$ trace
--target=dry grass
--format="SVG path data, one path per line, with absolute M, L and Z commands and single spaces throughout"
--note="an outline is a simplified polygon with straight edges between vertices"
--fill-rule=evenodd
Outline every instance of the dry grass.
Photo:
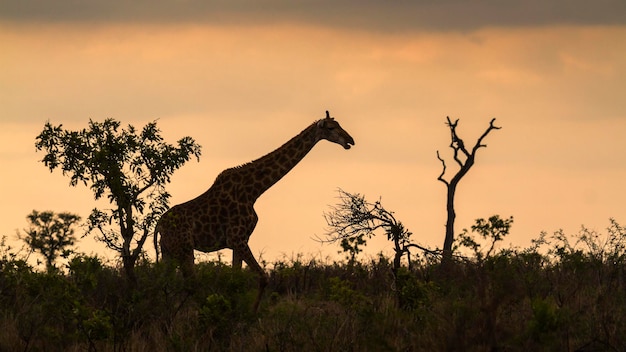
M 451 351 L 594 350 L 617 351 L 626 350 L 626 255 L 614 252 L 608 261 L 589 252 L 572 249 L 564 252 L 556 243 L 553 250 L 541 255 L 536 251 L 506 251 L 482 260 L 459 261 L 443 276 L 436 262 L 419 261 L 409 272 L 405 267 L 394 282 L 389 259 L 381 257 L 362 263 L 349 264 L 311 260 L 304 261 L 299 257 L 274 263 L 269 270 L 271 281 L 259 312 L 250 312 L 256 291 L 256 278 L 251 272 L 234 270 L 220 263 L 207 262 L 197 266 L 196 280 L 186 281 L 171 271 L 147 262 L 137 268 L 139 283 L 137 290 L 130 290 L 118 270 L 99 263 L 97 258 L 79 257 L 71 262 L 69 273 L 43 274 L 3 260 L 0 272 L 0 351 L 314 351 Z

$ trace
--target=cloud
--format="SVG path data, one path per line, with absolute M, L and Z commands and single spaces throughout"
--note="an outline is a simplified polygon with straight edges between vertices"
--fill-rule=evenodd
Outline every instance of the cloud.
M 263 1 L 253 0 L 236 1 L 216 0 L 181 0 L 177 1 L 153 0 L 99 0 L 93 1 L 71 0 L 21 0 L 0 0 L 0 21 L 63 22 L 84 22 L 107 23 L 111 22 L 152 23 L 205 23 L 247 25 L 285 23 L 307 24 L 316 26 L 348 28 L 358 30 L 379 31 L 448 30 L 472 30 L 485 27 L 555 25 L 614 25 L 626 23 L 626 2 L 619 0 L 538 0 L 516 1 L 488 0 L 467 1 L 463 0 L 445 0 L 441 1 L 425 0 L 410 1 L 406 0 L 387 1 L 373 0 L 267 0 Z

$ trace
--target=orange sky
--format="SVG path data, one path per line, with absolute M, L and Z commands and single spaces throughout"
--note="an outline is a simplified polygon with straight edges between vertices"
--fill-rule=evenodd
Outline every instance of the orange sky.
M 356 140 L 356 146 L 348 151 L 323 141 L 287 176 L 260 198 L 256 206 L 260 221 L 250 241 L 253 252 L 267 260 L 295 253 L 334 255 L 339 246 L 321 245 L 311 238 L 324 233 L 323 212 L 336 201 L 336 187 L 382 201 L 414 234 L 414 240 L 425 245 L 442 246 L 445 220 L 445 186 L 436 180 L 442 168 L 434 152 L 448 153 L 449 136 L 444 117 L 460 118 L 459 134 L 472 144 L 494 116 L 500 129 L 485 138 L 488 147 L 479 151 L 476 165 L 461 182 L 457 194 L 457 232 L 473 223 L 475 218 L 497 214 L 516 217 L 509 241 L 523 247 L 542 230 L 576 232 L 582 224 L 603 231 L 610 216 L 625 225 L 623 200 L 626 196 L 626 153 L 623 136 L 626 131 L 626 25 L 617 23 L 551 23 L 515 25 L 489 24 L 455 28 L 416 28 L 405 30 L 305 21 L 297 17 L 289 21 L 216 22 L 188 21 L 97 21 L 0 19 L 0 157 L 1 233 L 14 240 L 15 230 L 26 227 L 26 215 L 34 209 L 73 212 L 85 217 L 95 205 L 86 187 L 70 188 L 69 178 L 47 171 L 34 149 L 34 139 L 47 120 L 74 129 L 84 128 L 89 118 L 101 120 L 109 116 L 138 127 L 156 118 L 169 143 L 189 134 L 204 148 L 200 162 L 191 161 L 175 174 L 168 189 L 174 205 L 192 198 L 206 190 L 220 171 L 267 154 L 329 111 Z M 77 247 L 83 252 L 103 252 L 104 246 L 85 239 Z M 370 254 L 392 248 L 382 238 L 369 244 Z

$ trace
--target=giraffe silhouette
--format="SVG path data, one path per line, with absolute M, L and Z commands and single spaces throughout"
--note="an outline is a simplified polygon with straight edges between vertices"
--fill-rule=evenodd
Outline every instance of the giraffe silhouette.
M 160 244 L 163 260 L 173 262 L 180 266 L 184 276 L 193 275 L 194 251 L 211 252 L 227 248 L 233 250 L 233 267 L 240 268 L 243 260 L 255 272 L 259 275 L 259 292 L 253 308 L 256 312 L 268 280 L 267 275 L 253 255 L 247 243 L 258 221 L 258 217 L 254 209 L 254 204 L 259 197 L 297 165 L 320 140 L 327 140 L 338 144 L 348 149 L 355 144 L 353 139 L 326 110 L 326 117 L 315 122 L 277 149 L 258 159 L 240 166 L 227 169 L 220 173 L 208 190 L 196 198 L 171 208 L 162 215 L 155 228 L 154 243 L 158 261 L 158 234 L 161 235 Z

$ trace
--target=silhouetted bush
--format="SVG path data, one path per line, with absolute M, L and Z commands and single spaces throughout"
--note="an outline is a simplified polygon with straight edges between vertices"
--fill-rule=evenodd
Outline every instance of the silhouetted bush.
M 174 268 L 143 261 L 136 266 L 137 286 L 132 289 L 120 269 L 107 265 L 98 257 L 79 255 L 72 257 L 65 269 L 46 273 L 38 272 L 2 247 L 0 257 L 0 351 L 77 350 L 110 351 L 233 350 L 237 351 L 382 350 L 438 351 L 445 350 L 626 350 L 626 231 L 613 220 L 607 235 L 599 234 L 584 228 L 576 236 L 567 236 L 560 230 L 551 235 L 543 234 L 530 248 L 494 250 L 480 257 L 458 258 L 444 276 L 439 269 L 440 263 L 432 258 L 414 257 L 411 269 L 402 266 L 393 276 L 394 261 L 382 255 L 363 261 L 339 262 L 298 257 L 266 263 L 270 282 L 258 314 L 252 311 L 257 288 L 257 275 L 247 270 L 237 270 L 220 262 L 204 262 L 197 264 L 195 276 L 186 280 Z

